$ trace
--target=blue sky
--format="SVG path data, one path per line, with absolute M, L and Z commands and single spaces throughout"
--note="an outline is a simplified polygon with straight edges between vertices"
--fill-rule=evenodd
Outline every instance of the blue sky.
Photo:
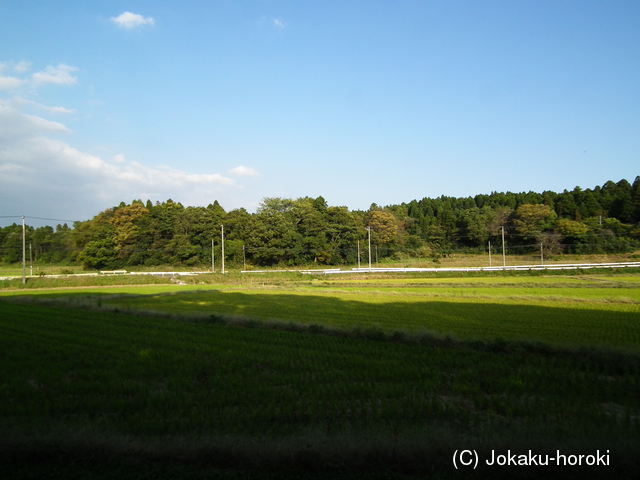
M 83 220 L 123 201 L 172 199 L 187 205 L 207 205 L 217 199 L 226 210 L 243 207 L 253 212 L 264 197 L 324 196 L 329 204 L 359 209 L 443 195 L 468 196 L 495 191 L 534 191 L 591 188 L 608 180 L 634 179 L 640 169 L 640 1 L 539 0 L 485 1 L 270 1 L 160 0 L 146 1 L 0 0 L 0 214 Z

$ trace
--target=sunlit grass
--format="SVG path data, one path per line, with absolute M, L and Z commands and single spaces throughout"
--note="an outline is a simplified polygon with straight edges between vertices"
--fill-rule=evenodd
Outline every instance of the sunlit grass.
M 473 276 L 463 277 L 441 277 L 421 278 L 417 276 L 413 276 L 408 278 L 389 277 L 385 278 L 358 278 L 342 279 L 338 276 L 332 278 L 320 277 L 316 277 L 317 281 L 329 284 L 358 284 L 367 285 L 386 284 L 390 283 L 400 285 L 409 285 L 468 284 L 505 284 L 509 285 L 516 284 L 563 284 L 567 283 L 572 284 L 582 284 L 589 283 L 589 278 L 566 276 L 502 276 L 480 277 Z
M 132 309 L 166 311 L 177 313 L 218 313 L 266 320 L 273 319 L 309 324 L 325 325 L 344 329 L 375 328 L 383 331 L 430 332 L 462 338 L 523 340 L 575 346 L 581 345 L 631 349 L 640 349 L 640 305 L 632 301 L 567 301 L 559 297 L 540 299 L 533 295 L 523 296 L 512 292 L 512 296 L 489 295 L 485 292 L 477 296 L 449 295 L 426 295 L 372 292 L 301 291 L 295 290 L 235 289 L 173 295 L 156 295 L 116 298 L 107 301 L 111 304 Z
M 640 288 L 634 287 L 627 288 L 596 286 L 592 288 L 569 288 L 555 285 L 543 286 L 537 286 L 515 285 L 511 287 L 499 285 L 492 287 L 477 286 L 471 283 L 458 286 L 447 284 L 421 287 L 409 286 L 405 287 L 391 286 L 378 286 L 366 290 L 361 286 L 355 287 L 343 286 L 338 288 L 343 292 L 364 293 L 368 290 L 383 294 L 407 296 L 410 294 L 427 296 L 448 297 L 458 298 L 465 297 L 492 298 L 500 302 L 504 299 L 517 299 L 521 297 L 526 300 L 543 301 L 589 301 L 615 303 L 628 303 L 635 302 L 640 303 Z
M 619 282 L 640 283 L 640 274 L 635 275 L 618 275 L 602 276 L 594 277 L 594 279 L 606 281 Z

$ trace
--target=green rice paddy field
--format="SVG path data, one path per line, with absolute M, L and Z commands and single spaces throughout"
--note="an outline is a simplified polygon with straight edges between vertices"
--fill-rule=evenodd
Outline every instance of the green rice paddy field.
M 189 285 L 110 286 L 63 289 L 0 289 L 0 463 L 12 478 L 70 477 L 81 478 L 470 478 L 605 478 L 634 475 L 640 468 L 640 274 L 427 278 L 417 276 L 307 277 L 271 275 L 233 280 L 202 276 Z M 477 470 L 456 470 L 451 457 L 459 449 L 475 449 L 483 459 L 493 452 L 592 454 L 609 450 L 608 466 L 489 466 L 481 462 Z

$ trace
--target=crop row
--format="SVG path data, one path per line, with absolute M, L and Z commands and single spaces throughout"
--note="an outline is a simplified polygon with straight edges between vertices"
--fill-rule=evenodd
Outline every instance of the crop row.
M 614 431 L 638 434 L 639 393 L 639 365 L 631 361 L 622 368 L 583 359 L 520 354 L 499 355 L 465 349 L 423 347 L 284 331 L 187 322 L 76 310 L 50 309 L 32 305 L 4 305 L 0 314 L 0 372 L 0 418 L 35 428 L 58 422 L 138 435 L 162 435 L 222 432 L 270 436 L 310 429 L 341 432 L 373 429 L 383 432 L 422 430 L 444 423 L 455 431 L 474 431 L 479 435 L 509 429 L 513 422 L 529 430 L 553 422 L 558 432 L 581 432 L 591 435 Z

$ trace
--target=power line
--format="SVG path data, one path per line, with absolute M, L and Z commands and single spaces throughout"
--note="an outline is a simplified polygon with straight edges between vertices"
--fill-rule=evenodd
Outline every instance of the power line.
M 35 219 L 42 220 L 52 221 L 71 222 L 81 222 L 81 220 L 76 220 L 60 219 L 46 218 L 29 216 L 25 216 L 25 218 Z

